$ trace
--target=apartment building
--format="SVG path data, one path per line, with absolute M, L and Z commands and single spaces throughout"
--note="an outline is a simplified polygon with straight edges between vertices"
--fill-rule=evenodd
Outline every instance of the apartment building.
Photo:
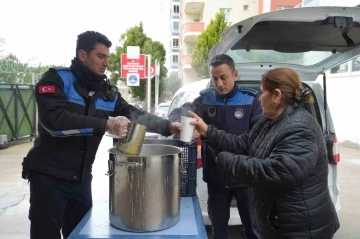
M 302 0 L 259 0 L 259 14 L 268 12 L 272 11 L 281 10 L 289 8 L 299 7 L 302 3 Z
M 178 63 L 179 61 L 179 75 L 183 85 L 195 81 L 199 79 L 195 71 L 191 66 L 192 58 L 191 56 L 193 52 L 197 40 L 202 31 L 206 28 L 210 21 L 210 20 L 214 18 L 217 12 L 221 11 L 225 13 L 227 21 L 231 24 L 258 14 L 258 0 L 224 0 L 220 1 L 210 0 L 180 0 L 179 9 L 179 36 L 178 40 L 179 44 Z
M 170 31 L 167 54 L 168 69 L 169 73 L 174 72 L 178 72 L 179 68 L 179 32 L 180 26 L 179 28 L 180 14 L 180 0 L 169 0 L 169 7 L 170 15 L 169 13 L 170 18 L 169 25 Z

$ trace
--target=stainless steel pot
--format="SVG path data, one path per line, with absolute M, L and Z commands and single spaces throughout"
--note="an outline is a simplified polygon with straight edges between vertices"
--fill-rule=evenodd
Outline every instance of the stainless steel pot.
M 180 154 L 183 149 L 173 146 L 149 144 L 144 144 L 142 148 L 139 156 L 132 156 L 123 154 L 113 148 L 108 151 L 112 156 L 109 162 L 109 169 L 108 173 L 109 179 L 109 217 L 111 225 L 122 230 L 137 232 L 143 232 L 163 230 L 176 224 L 179 219 L 180 195 Z

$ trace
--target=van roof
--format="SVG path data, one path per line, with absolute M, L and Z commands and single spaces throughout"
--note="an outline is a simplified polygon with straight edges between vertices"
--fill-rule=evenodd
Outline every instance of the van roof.
M 183 86 L 178 90 L 176 92 L 174 95 L 174 97 L 180 93 L 185 92 L 199 92 L 207 87 L 208 84 L 210 79 L 209 78 L 207 79 L 200 80 L 193 82 L 189 83 Z

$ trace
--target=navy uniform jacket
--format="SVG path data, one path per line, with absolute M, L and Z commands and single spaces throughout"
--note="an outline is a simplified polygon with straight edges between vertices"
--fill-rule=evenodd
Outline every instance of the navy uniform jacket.
M 209 88 L 202 91 L 199 97 L 195 99 L 193 103 L 186 103 L 180 108 L 176 109 L 170 113 L 169 118 L 172 121 L 181 122 L 181 115 L 187 115 L 187 110 L 191 110 L 197 114 L 203 119 L 205 123 L 213 126 L 230 134 L 238 135 L 249 130 L 260 117 L 262 115 L 262 109 L 259 100 L 259 94 L 256 90 L 248 88 L 239 88 L 237 84 L 235 84 L 234 88 L 227 94 L 223 96 L 219 95 L 214 88 Z M 243 186 L 242 184 L 232 179 L 221 174 L 216 167 L 214 159 L 218 153 L 206 146 L 206 140 L 203 140 L 202 150 L 203 166 L 203 180 L 207 183 L 229 188 Z
M 122 98 L 116 87 L 112 87 L 115 97 L 112 99 L 107 98 L 108 91 L 89 92 L 75 77 L 71 71 L 67 68 L 60 69 L 52 69 L 44 75 L 36 86 L 36 100 L 38 108 L 38 120 L 39 118 L 38 130 L 39 134 L 35 141 L 33 148 L 30 150 L 23 163 L 24 168 L 37 171 L 61 178 L 69 179 L 78 181 L 82 179 L 84 170 L 91 169 L 100 142 L 106 130 L 106 124 L 109 116 L 124 116 L 133 121 L 147 126 L 147 131 L 159 133 L 165 136 L 170 136 L 169 132 L 170 122 L 156 116 L 140 110 L 129 104 Z

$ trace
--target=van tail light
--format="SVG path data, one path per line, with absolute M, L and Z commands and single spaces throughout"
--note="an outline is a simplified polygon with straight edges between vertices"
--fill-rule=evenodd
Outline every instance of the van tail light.
M 197 169 L 198 169 L 202 167 L 202 159 L 201 155 L 202 141 L 199 139 L 198 138 L 197 145 Z
M 333 142 L 333 160 L 335 164 L 337 164 L 341 161 L 340 160 L 339 146 L 336 135 L 334 135 Z
M 327 150 L 328 162 L 335 165 L 339 163 L 340 159 L 339 146 L 336 135 L 335 133 L 327 132 L 324 136 L 326 144 Z

